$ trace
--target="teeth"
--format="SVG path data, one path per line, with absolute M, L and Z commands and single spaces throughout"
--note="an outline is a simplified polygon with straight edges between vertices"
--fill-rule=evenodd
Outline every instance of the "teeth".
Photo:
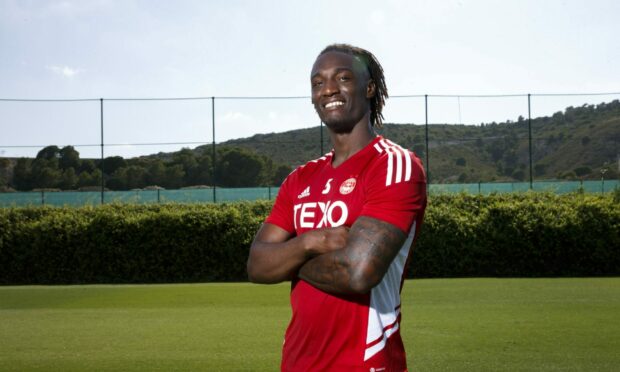
M 336 102 L 331 102 L 325 105 L 325 108 L 330 108 L 338 106 L 344 105 L 344 102 L 338 101 L 334 101 Z

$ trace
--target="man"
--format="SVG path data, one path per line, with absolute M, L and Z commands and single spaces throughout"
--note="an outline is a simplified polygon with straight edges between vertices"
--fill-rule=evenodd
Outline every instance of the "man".
M 291 279 L 292 318 L 285 335 L 281 367 L 282 371 L 406 371 L 405 351 L 400 335 L 400 292 L 411 247 L 421 225 L 426 204 L 426 180 L 420 160 L 412 153 L 374 133 L 373 126 L 382 126 L 382 111 L 387 93 L 382 68 L 371 52 L 345 44 L 333 44 L 323 50 L 314 63 L 311 74 L 312 102 L 319 116 L 328 129 L 334 147 L 331 152 L 298 168 L 283 182 L 271 213 L 256 235 L 251 247 L 248 262 L 248 274 L 251 281 L 259 283 L 275 283 Z

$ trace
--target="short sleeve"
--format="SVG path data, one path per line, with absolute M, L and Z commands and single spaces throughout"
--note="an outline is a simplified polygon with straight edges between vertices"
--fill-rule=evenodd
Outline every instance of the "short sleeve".
M 426 206 L 426 178 L 420 160 L 411 152 L 398 146 L 394 146 L 385 149 L 374 161 L 366 175 L 366 197 L 360 215 L 371 217 L 387 222 L 401 229 L 407 235 L 413 223 L 423 212 Z
M 296 234 L 294 223 L 293 206 L 293 202 L 290 195 L 291 195 L 290 189 L 297 172 L 294 171 L 285 179 L 280 188 L 270 215 L 266 218 L 265 222 L 277 225 L 291 234 L 294 235 Z

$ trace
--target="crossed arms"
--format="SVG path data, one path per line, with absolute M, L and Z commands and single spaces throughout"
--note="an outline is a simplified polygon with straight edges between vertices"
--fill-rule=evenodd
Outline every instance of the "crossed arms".
M 256 283 L 275 283 L 291 279 L 295 275 L 316 287 L 327 292 L 337 294 L 367 293 L 380 282 L 406 239 L 405 234 L 394 225 L 374 218 L 362 216 L 358 218 L 350 228 L 344 226 L 310 231 L 298 236 L 292 237 L 290 233 L 275 225 L 267 223 L 260 228 L 251 246 L 247 266 L 249 280 Z

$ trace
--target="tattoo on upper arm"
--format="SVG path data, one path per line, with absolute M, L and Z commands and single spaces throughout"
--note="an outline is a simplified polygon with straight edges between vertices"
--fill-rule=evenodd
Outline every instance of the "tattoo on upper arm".
M 373 218 L 365 217 L 360 217 L 353 226 L 350 236 L 352 246 L 354 251 L 359 251 L 363 258 L 371 265 L 365 265 L 368 271 L 365 275 L 378 275 L 383 276 L 400 249 L 406 237 L 402 231 L 393 225 Z
M 405 234 L 399 229 L 393 225 L 370 217 L 360 217 L 351 228 L 346 248 L 328 253 L 314 258 L 302 266 L 300 273 L 300 277 L 321 289 L 331 292 L 340 293 L 355 291 L 354 288 L 364 288 L 371 287 L 381 280 L 400 249 L 406 238 Z

